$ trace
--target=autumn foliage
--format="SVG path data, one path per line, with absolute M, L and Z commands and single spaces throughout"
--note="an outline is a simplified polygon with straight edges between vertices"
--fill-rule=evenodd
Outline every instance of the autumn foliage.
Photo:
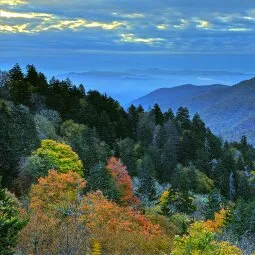
M 78 173 L 79 175 L 83 175 L 83 165 L 77 154 L 74 152 L 70 146 L 63 143 L 59 143 L 53 140 L 43 140 L 42 139 L 40 148 L 39 148 L 32 154 L 41 158 L 45 159 L 55 167 L 53 168 L 59 171 L 59 172 L 66 173 L 71 170 Z M 51 169 L 46 169 L 49 170 Z
M 71 172 L 59 174 L 54 170 L 50 170 L 48 176 L 39 178 L 38 183 L 32 187 L 30 194 L 30 203 L 28 208 L 28 212 L 30 216 L 30 221 L 26 228 L 20 233 L 20 237 L 18 251 L 25 254 L 71 254 L 82 254 L 87 250 L 88 244 L 87 239 L 88 231 L 85 226 L 79 220 L 79 215 L 83 212 L 79 209 L 80 201 L 80 195 L 82 190 L 86 184 L 85 180 L 80 177 L 77 173 Z
M 136 204 L 139 202 L 138 198 L 134 196 L 133 190 L 133 186 L 131 178 L 128 173 L 126 166 L 121 162 L 121 160 L 114 157 L 111 157 L 108 161 L 107 168 L 110 172 L 115 181 L 117 187 L 119 191 L 120 195 L 121 202 L 125 205 L 129 205 Z
M 107 200 L 100 191 L 83 195 L 82 191 L 87 182 L 75 172 L 61 173 L 51 170 L 47 177 L 40 178 L 37 184 L 33 186 L 30 195 L 31 200 L 29 205 L 30 221 L 27 227 L 21 232 L 18 250 L 27 254 L 84 254 L 89 251 L 93 240 L 97 240 L 107 254 L 159 254 L 159 251 L 168 251 L 171 246 L 171 241 L 163 230 L 160 225 L 154 224 L 145 216 L 136 211 L 132 210 L 131 207 L 122 207 L 113 202 Z
M 201 221 L 197 221 L 192 224 L 191 225 L 188 230 L 188 234 L 181 237 L 178 236 L 175 241 L 175 246 L 174 250 L 170 255 L 182 255 L 186 254 L 193 255 L 241 255 L 242 253 L 237 247 L 227 242 L 222 242 L 217 240 L 216 234 L 220 232 L 220 230 L 224 225 L 225 219 L 227 212 L 226 210 L 222 210 L 215 214 L 215 219 L 206 221 L 205 222 Z

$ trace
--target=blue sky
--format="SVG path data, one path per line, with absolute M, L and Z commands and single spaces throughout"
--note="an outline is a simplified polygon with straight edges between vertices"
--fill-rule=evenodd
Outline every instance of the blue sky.
M 91 70 L 123 70 L 137 68 L 200 69 L 214 69 L 241 70 L 247 72 L 254 72 L 255 40 L 255 7 L 254 0 L 123 0 L 0 0 L 0 69 L 8 68 L 16 62 L 23 64 L 33 63 L 43 70 L 50 72 L 82 71 Z

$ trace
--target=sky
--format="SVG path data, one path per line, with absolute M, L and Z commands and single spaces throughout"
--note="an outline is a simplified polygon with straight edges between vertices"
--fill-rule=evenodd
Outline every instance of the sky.
M 254 72 L 255 40 L 255 7 L 254 0 L 98 0 L 0 0 L 0 69 L 9 68 L 18 61 L 21 65 L 34 64 L 41 70 L 54 74 L 74 71 L 79 72 L 93 70 L 105 70 L 118 71 L 122 70 L 155 68 L 176 70 L 191 69 L 233 70 L 247 72 Z

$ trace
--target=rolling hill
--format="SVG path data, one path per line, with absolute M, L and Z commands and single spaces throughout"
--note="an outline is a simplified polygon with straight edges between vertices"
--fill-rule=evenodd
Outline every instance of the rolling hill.
M 232 140 L 240 139 L 242 135 L 246 135 L 250 143 L 255 144 L 255 78 L 243 81 L 232 86 L 227 86 L 218 84 L 207 86 L 184 85 L 172 88 L 162 88 L 154 91 L 130 103 L 137 105 L 141 104 L 146 109 L 153 106 L 157 102 L 164 111 L 170 108 L 175 111 L 181 106 L 189 108 L 192 116 L 197 111 L 214 133 L 221 136 L 225 139 Z

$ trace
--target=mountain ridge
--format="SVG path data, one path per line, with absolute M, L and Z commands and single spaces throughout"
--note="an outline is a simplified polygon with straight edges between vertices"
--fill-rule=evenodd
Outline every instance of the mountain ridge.
M 212 131 L 226 139 L 231 140 L 241 138 L 242 135 L 246 135 L 251 143 L 255 145 L 255 77 L 230 86 L 217 84 L 202 86 L 187 84 L 171 88 L 161 88 L 131 102 L 130 104 L 138 105 L 140 104 L 146 109 L 150 108 L 156 103 L 165 111 L 171 108 L 175 113 L 179 107 L 189 107 L 191 115 L 192 115 L 198 112 L 212 130 Z M 246 126 L 242 124 L 246 122 Z

